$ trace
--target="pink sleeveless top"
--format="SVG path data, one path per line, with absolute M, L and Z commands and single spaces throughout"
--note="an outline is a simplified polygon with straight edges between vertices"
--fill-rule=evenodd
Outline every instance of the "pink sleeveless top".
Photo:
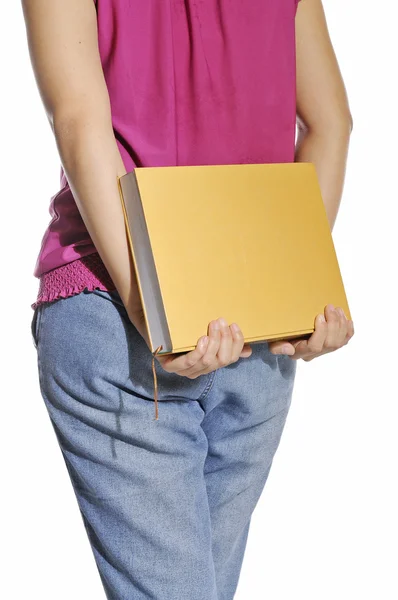
M 97 12 L 99 51 L 111 103 L 112 120 L 116 141 L 127 172 L 138 166 L 151 166 L 288 162 L 294 162 L 296 123 L 295 19 L 298 0 L 165 0 L 161 3 L 156 0 L 94 0 Z M 51 219 L 44 234 L 33 274 L 39 279 L 38 295 L 32 307 L 76 294 L 85 289 L 111 290 L 115 287 L 87 231 L 61 166 L 60 189 L 51 199 L 49 210 Z

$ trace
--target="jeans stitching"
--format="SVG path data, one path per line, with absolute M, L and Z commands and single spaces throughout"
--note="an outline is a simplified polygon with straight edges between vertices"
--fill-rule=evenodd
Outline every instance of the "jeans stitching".
M 216 374 L 218 369 L 215 370 L 209 374 L 210 376 L 209 380 L 205 388 L 197 400 L 198 401 L 200 401 L 206 398 L 214 382 Z

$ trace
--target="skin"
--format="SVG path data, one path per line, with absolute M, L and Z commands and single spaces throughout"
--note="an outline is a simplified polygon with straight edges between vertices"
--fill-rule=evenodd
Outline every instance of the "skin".
M 113 132 L 109 97 L 98 50 L 96 9 L 93 0 L 21 0 L 31 61 L 38 88 L 49 123 L 54 135 L 62 164 L 77 205 L 88 232 L 118 291 L 130 319 L 149 346 L 149 340 L 127 237 L 116 179 L 126 172 Z M 352 121 L 344 86 L 327 30 L 321 0 L 300 0 L 296 17 L 297 68 L 297 111 L 299 131 L 295 160 L 315 163 L 331 228 L 336 218 L 343 187 L 346 160 Z M 156 358 L 164 369 L 193 379 L 252 354 L 251 346 L 244 343 L 243 333 L 237 325 L 224 323 L 221 317 L 209 323 L 206 335 L 199 338 L 196 348 L 190 352 Z M 309 339 L 269 343 L 271 353 L 280 353 L 285 345 L 292 358 L 308 360 L 342 347 L 353 336 L 353 323 L 332 310 L 329 304 L 324 311 L 325 323 L 318 314 L 314 323 L 315 331 Z
M 295 162 L 311 162 L 315 165 L 331 230 L 335 223 L 342 195 L 350 137 L 353 126 L 346 90 L 329 34 L 323 7 L 321 0 L 301 0 L 298 5 L 296 16 L 296 66 L 297 80 L 296 89 L 298 136 L 295 157 Z M 348 320 L 341 308 L 329 304 L 324 307 L 324 313 L 316 316 L 314 322 L 314 333 L 307 339 L 287 340 L 270 343 L 271 353 L 287 353 L 294 359 L 301 358 L 307 362 L 317 357 L 345 346 L 354 334 L 353 320 Z

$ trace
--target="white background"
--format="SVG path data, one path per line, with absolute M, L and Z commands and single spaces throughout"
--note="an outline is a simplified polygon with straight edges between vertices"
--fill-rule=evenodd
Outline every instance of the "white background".
M 324 0 L 330 32 L 347 88 L 354 121 L 344 194 L 333 235 L 356 332 L 348 347 L 308 363 L 299 360 L 293 401 L 285 429 L 266 487 L 255 510 L 236 600 L 394 600 L 398 599 L 397 560 L 398 521 L 397 468 L 397 291 L 397 179 L 398 175 L 397 80 L 397 16 L 394 2 Z M 3 563 L 2 586 L 6 600 L 37 598 L 41 600 L 95 600 L 105 598 L 68 475 L 39 391 L 35 351 L 29 329 L 33 313 L 30 304 L 35 300 L 38 287 L 33 271 L 43 233 L 49 221 L 48 207 L 51 197 L 59 188 L 59 159 L 30 66 L 20 2 L 9 2 L 0 7 L 0 55 L 2 79 L 1 108 L 1 279 L 2 351 L 1 366 L 1 503 Z

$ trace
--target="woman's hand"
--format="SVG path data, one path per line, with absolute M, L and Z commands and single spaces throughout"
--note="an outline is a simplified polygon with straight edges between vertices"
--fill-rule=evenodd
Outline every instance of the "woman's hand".
M 239 327 L 234 323 L 230 326 L 221 318 L 209 323 L 207 336 L 200 337 L 193 351 L 162 356 L 156 355 L 157 359 L 165 371 L 175 373 L 193 379 L 227 365 L 238 361 L 239 358 L 247 358 L 253 353 L 250 345 L 244 343 L 244 336 Z M 143 312 L 136 312 L 131 320 L 150 348 Z
M 208 328 L 208 335 L 200 337 L 194 350 L 190 352 L 164 356 L 156 356 L 164 370 L 194 379 L 201 375 L 211 372 L 217 369 L 238 361 L 241 358 L 247 358 L 252 354 L 252 350 L 249 344 L 244 344 L 244 336 L 238 325 L 234 322 L 230 327 L 224 319 L 220 318 L 210 322 Z
M 282 340 L 281 341 L 269 342 L 269 348 L 273 354 L 286 354 L 295 359 L 302 359 L 307 362 L 321 355 L 332 352 L 347 344 L 354 334 L 354 330 L 353 321 L 346 318 L 343 310 L 339 306 L 335 309 L 332 304 L 328 304 L 325 308 L 325 316 L 321 314 L 317 315 L 315 322 L 315 331 L 308 339 Z

